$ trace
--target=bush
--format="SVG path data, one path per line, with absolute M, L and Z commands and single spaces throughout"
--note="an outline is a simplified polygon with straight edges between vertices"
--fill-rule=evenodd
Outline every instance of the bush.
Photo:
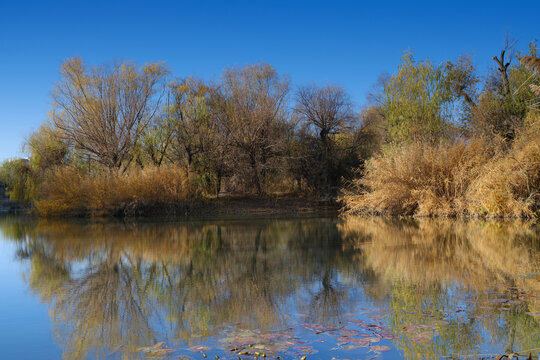
M 83 176 L 79 170 L 73 167 L 68 166 L 59 168 L 46 177 L 40 188 L 38 198 L 35 202 L 35 207 L 38 213 L 45 216 L 74 215 L 108 215 L 127 216 L 157 213 L 175 213 L 188 211 L 201 197 L 200 191 L 186 171 L 175 167 L 168 168 L 148 167 L 142 169 L 131 169 L 124 173 L 114 172 L 102 172 L 93 176 Z
M 538 218 L 540 205 L 540 120 L 531 116 L 526 127 L 518 133 L 516 138 L 510 147 L 500 138 L 474 138 L 466 142 L 462 141 L 450 143 L 442 142 L 436 145 L 416 143 L 389 150 L 375 157 L 368 162 L 364 176 L 353 181 L 349 190 L 341 199 L 345 203 L 344 212 L 351 214 L 371 213 L 393 215 L 436 216 L 454 217 L 460 216 L 521 217 Z
M 469 142 L 443 143 L 436 145 L 422 143 L 415 143 L 399 148 L 395 148 L 375 157 L 368 162 L 364 178 L 353 181 L 352 191 L 341 199 L 346 203 L 346 211 L 350 213 L 370 213 L 395 215 L 442 216 L 455 216 L 464 212 L 466 208 L 466 196 L 469 185 L 478 175 L 481 166 L 488 161 L 494 150 L 494 146 L 483 140 L 477 140 Z
M 519 134 L 509 152 L 495 157 L 486 164 L 480 172 L 480 176 L 473 182 L 469 195 L 469 210 L 473 213 L 483 213 L 495 216 L 538 217 L 540 208 L 540 121 L 536 120 Z

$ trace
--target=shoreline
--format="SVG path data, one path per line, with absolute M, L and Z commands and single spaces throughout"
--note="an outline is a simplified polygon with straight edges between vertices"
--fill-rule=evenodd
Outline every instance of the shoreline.
M 336 200 L 318 200 L 291 196 L 273 197 L 255 197 L 236 195 L 227 195 L 205 200 L 194 204 L 177 206 L 169 204 L 157 205 L 147 205 L 139 203 L 132 203 L 119 206 L 119 208 L 109 212 L 99 212 L 90 210 L 77 213 L 69 213 L 52 216 L 44 216 L 22 203 L 9 202 L 10 206 L 4 206 L 0 201 L 0 214 L 9 215 L 23 215 L 46 219 L 87 219 L 124 219 L 128 218 L 143 219 L 150 219 L 158 217 L 169 219 L 182 219 L 215 217 L 224 218 L 259 217 L 306 216 L 320 214 L 326 214 L 339 215 L 340 205 Z
M 0 198 L 0 216 L 11 215 L 29 216 L 39 219 L 132 219 L 149 220 L 159 218 L 169 220 L 204 219 L 208 218 L 231 219 L 267 217 L 302 217 L 316 215 L 327 215 L 347 218 L 351 217 L 370 218 L 405 219 L 417 220 L 424 219 L 446 219 L 467 221 L 484 220 L 521 220 L 533 222 L 539 222 L 540 218 L 523 216 L 508 216 L 480 214 L 430 215 L 414 215 L 386 214 L 365 212 L 355 213 L 344 211 L 343 203 L 336 199 L 322 200 L 291 196 L 272 196 L 262 197 L 224 194 L 214 198 L 207 199 L 188 205 L 165 204 L 159 205 L 154 204 L 150 205 L 134 202 L 127 204 L 120 204 L 116 209 L 109 211 L 95 211 L 91 210 L 47 216 L 41 215 L 27 203 L 10 201 L 6 198 Z

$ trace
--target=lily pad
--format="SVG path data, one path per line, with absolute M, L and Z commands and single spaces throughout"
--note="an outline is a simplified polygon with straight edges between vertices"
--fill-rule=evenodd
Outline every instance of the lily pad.
M 370 347 L 371 350 L 377 352 L 383 352 L 391 350 L 392 349 L 388 346 L 384 345 L 375 345 Z
M 357 330 L 345 330 L 340 332 L 340 335 L 345 336 L 354 336 L 359 334 L 359 331 Z

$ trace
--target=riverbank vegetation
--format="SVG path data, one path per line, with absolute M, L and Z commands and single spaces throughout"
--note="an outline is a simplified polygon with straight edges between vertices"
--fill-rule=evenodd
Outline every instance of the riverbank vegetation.
M 435 66 L 429 62 L 417 62 L 409 55 L 405 55 L 397 73 L 386 81 L 380 96 L 379 108 L 386 125 L 385 141 L 379 152 L 366 162 L 366 166 L 350 184 L 342 197 L 348 214 L 371 214 L 429 216 L 451 216 L 538 217 L 540 206 L 540 89 L 539 85 L 540 61 L 535 44 L 530 44 L 529 56 L 519 57 L 519 62 L 505 60 L 506 51 L 493 58 L 498 67 L 482 84 L 470 59 L 462 56 L 458 61 Z
M 310 198 L 325 202 L 341 201 L 348 214 L 382 214 L 428 216 L 496 216 L 537 217 L 540 206 L 540 62 L 534 41 L 526 53 L 513 55 L 511 45 L 494 58 L 494 72 L 481 78 L 469 56 L 439 64 L 416 60 L 411 53 L 405 53 L 396 72 L 390 76 L 382 76 L 363 111 L 358 112 L 345 89 L 336 85 L 304 85 L 294 88 L 289 78 L 267 64 L 227 68 L 214 82 L 190 77 L 175 78 L 163 62 L 138 66 L 128 61 L 91 67 L 78 57 L 62 63 L 60 79 L 53 89 L 52 109 L 48 121 L 30 135 L 24 147 L 30 158 L 6 161 L 0 169 L 0 181 L 8 187 L 12 200 L 27 201 L 40 215 L 133 215 L 160 212 L 185 214 L 226 194 L 241 195 L 263 199 L 279 196 Z

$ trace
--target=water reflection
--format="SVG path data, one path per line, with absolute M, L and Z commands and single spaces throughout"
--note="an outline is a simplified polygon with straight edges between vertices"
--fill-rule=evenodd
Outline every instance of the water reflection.
M 16 244 L 18 260 L 28 265 L 25 280 L 34 293 L 50 306 L 55 334 L 67 360 L 108 356 L 143 357 L 140 349 L 164 340 L 172 348 L 182 349 L 199 344 L 219 344 L 219 337 L 231 336 L 231 329 L 246 329 L 261 334 L 278 329 L 296 332 L 287 341 L 319 348 L 321 357 L 349 357 L 352 344 L 359 344 L 359 355 L 375 348 L 342 335 L 340 341 L 318 342 L 319 333 L 339 336 L 338 332 L 356 327 L 378 332 L 376 340 L 398 350 L 387 353 L 389 357 L 432 358 L 453 354 L 493 351 L 502 352 L 534 348 L 540 341 L 539 321 L 540 303 L 540 237 L 537 227 L 519 223 L 396 222 L 379 219 L 312 219 L 192 222 L 176 223 L 118 223 L 30 221 L 0 218 L 0 229 L 4 238 Z M 357 325 L 371 320 L 373 326 Z
M 537 316 L 540 309 L 540 234 L 537 226 L 520 222 L 467 222 L 428 220 L 417 222 L 400 222 L 384 220 L 379 218 L 367 219 L 351 218 L 339 225 L 348 247 L 360 250 L 362 265 L 373 270 L 389 293 L 390 319 L 392 330 L 402 336 L 400 347 L 407 358 L 414 358 L 419 354 L 433 358 L 446 354 L 482 353 L 479 343 L 490 342 L 499 353 L 511 353 L 515 351 L 536 348 L 540 342 L 540 330 Z

